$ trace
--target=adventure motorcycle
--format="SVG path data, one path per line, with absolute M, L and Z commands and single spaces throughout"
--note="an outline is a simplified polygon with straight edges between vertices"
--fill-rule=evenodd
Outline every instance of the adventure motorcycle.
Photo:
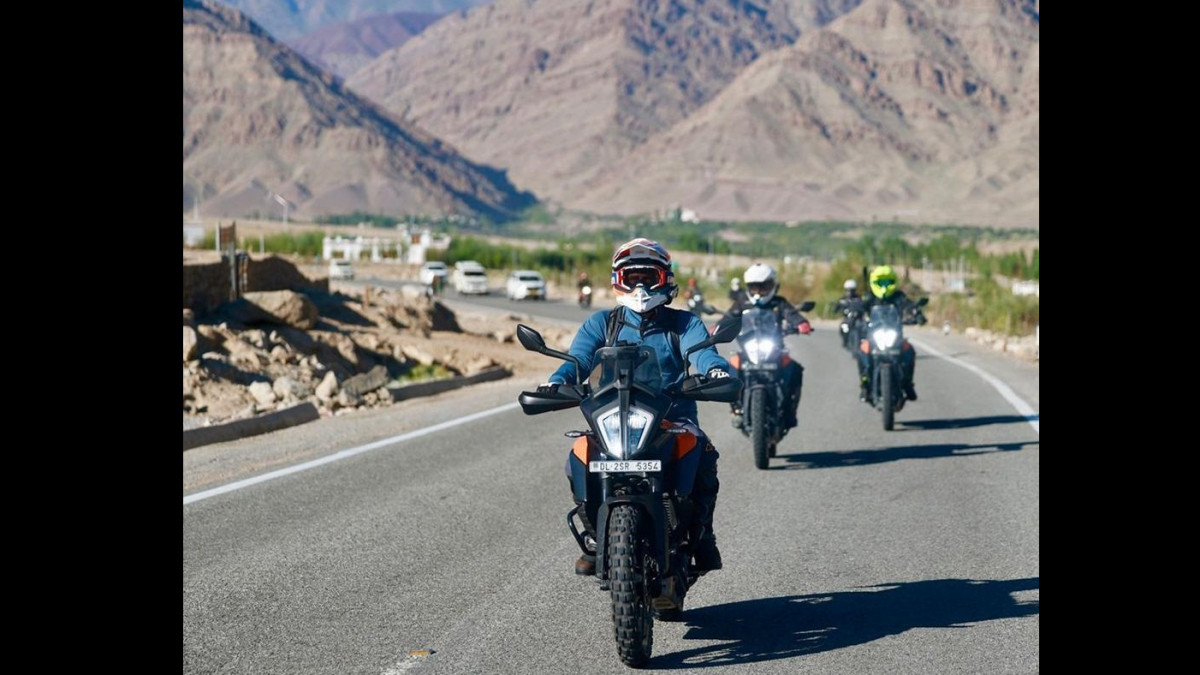
M 591 307 L 592 301 L 592 287 L 589 285 L 584 285 L 579 288 L 578 297 L 577 301 L 580 308 L 587 309 Z
M 526 325 L 517 325 L 518 341 L 528 350 L 575 363 L 579 385 L 559 385 L 552 391 L 524 391 L 518 398 L 524 412 L 531 415 L 578 406 L 590 429 L 565 433 L 576 440 L 570 460 L 571 478 L 576 506 L 567 513 L 568 527 L 584 554 L 595 556 L 595 575 L 611 596 L 611 614 L 619 658 L 628 666 L 641 667 L 651 659 L 654 620 L 680 621 L 688 588 L 704 573 L 694 569 L 691 550 L 704 533 L 692 531 L 694 506 L 690 497 L 703 449 L 698 447 L 696 436 L 663 418 L 675 398 L 728 402 L 736 399 L 741 384 L 736 377 L 713 379 L 686 373 L 681 384 L 664 391 L 662 372 L 654 349 L 625 343 L 599 349 L 590 379 L 582 380 L 579 361 L 572 355 L 548 348 L 540 334 Z M 716 332 L 684 355 L 735 338 L 736 327 Z
M 907 399 L 903 385 L 903 367 L 901 361 L 901 353 L 912 348 L 903 335 L 903 321 L 897 307 L 892 304 L 876 304 L 871 308 L 865 329 L 865 337 L 860 341 L 859 349 L 868 356 L 868 395 L 867 403 L 881 411 L 884 430 L 894 430 L 894 414 L 902 410 Z M 917 311 L 928 302 L 928 298 L 921 298 L 916 304 Z
M 750 438 L 755 465 L 759 470 L 768 468 L 770 456 L 774 458 L 778 442 L 791 430 L 782 423 L 787 398 L 782 370 L 792 361 L 784 343 L 781 327 L 773 311 L 762 307 L 750 307 L 742 312 L 740 332 L 738 336 L 739 351 L 729 359 L 743 383 L 740 406 L 742 417 L 741 431 Z M 801 312 L 810 311 L 816 304 L 812 301 L 806 301 L 797 309 Z

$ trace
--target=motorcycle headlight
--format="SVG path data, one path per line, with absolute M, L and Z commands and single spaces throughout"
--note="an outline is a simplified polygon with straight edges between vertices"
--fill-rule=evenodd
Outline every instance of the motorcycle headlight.
M 646 432 L 654 418 L 651 414 L 637 407 L 630 407 L 623 435 L 622 430 L 621 417 L 619 408 L 614 408 L 598 417 L 597 422 L 604 444 L 610 454 L 621 459 L 626 459 L 634 455 L 642 446 L 648 436 Z
M 882 328 L 873 332 L 872 337 L 878 348 L 886 350 L 892 348 L 896 343 L 898 337 L 898 333 L 895 329 Z
M 760 339 L 747 341 L 744 346 L 748 357 L 752 363 L 757 364 L 768 359 L 773 354 L 777 347 L 776 343 L 772 340 L 768 339 Z

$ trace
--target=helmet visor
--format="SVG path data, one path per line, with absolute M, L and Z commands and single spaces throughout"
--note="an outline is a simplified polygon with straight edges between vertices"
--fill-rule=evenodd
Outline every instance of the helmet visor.
M 614 286 L 624 291 L 631 291 L 640 285 L 651 291 L 663 287 L 667 282 L 667 270 L 656 266 L 635 266 L 631 265 L 620 268 L 614 272 Z
M 760 282 L 749 282 L 746 286 L 747 291 L 750 295 L 761 296 L 766 296 L 771 294 L 774 290 L 776 285 L 772 279 Z
M 896 284 L 895 280 L 891 279 L 883 278 L 875 281 L 874 283 L 881 288 L 886 289 Z

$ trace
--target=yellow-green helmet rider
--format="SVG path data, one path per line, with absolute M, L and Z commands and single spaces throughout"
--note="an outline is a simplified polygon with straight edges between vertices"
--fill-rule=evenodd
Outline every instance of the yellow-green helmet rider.
M 887 299 L 893 295 L 897 287 L 897 276 L 894 270 L 888 265 L 877 266 L 870 274 L 869 283 L 871 292 L 876 298 L 883 299 Z

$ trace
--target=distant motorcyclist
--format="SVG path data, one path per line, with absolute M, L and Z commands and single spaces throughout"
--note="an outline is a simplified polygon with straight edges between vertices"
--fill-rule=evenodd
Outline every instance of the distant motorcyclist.
M 643 238 L 636 238 L 618 247 L 612 258 L 612 289 L 619 305 L 613 309 L 597 311 L 586 319 L 573 339 L 568 352 L 579 360 L 584 376 L 592 371 L 597 349 L 618 341 L 648 346 L 656 352 L 666 383 L 677 384 L 682 381 L 686 368 L 682 356 L 691 346 L 708 338 L 709 334 L 703 321 L 693 313 L 666 307 L 678 294 L 669 253 L 659 243 Z M 696 401 L 680 398 L 675 400 L 665 418 L 695 435 L 702 453 L 692 497 L 696 512 L 693 522 L 698 537 L 693 561 L 697 570 L 710 571 L 723 567 L 713 530 L 713 518 L 718 490 L 717 461 L 719 454 L 709 438 L 698 426 Z M 688 357 L 697 370 L 711 378 L 730 377 L 731 366 L 711 345 Z M 574 363 L 564 362 L 538 390 L 555 389 L 561 384 L 575 384 L 576 374 Z M 595 573 L 595 555 L 584 554 L 575 563 L 576 574 L 590 575 Z M 585 526 L 594 539 L 595 527 L 584 515 Z M 570 478 L 570 457 L 568 453 L 567 474 Z
M 713 313 L 712 309 L 704 299 L 703 293 L 700 289 L 696 279 L 693 277 L 688 279 L 687 286 L 683 293 L 684 297 L 688 302 L 689 309 L 698 316 L 702 316 L 707 313 Z
M 745 300 L 732 306 L 723 321 L 732 317 L 739 317 L 749 307 L 763 307 L 771 310 L 780 324 L 781 332 L 785 335 L 792 332 L 807 334 L 813 331 L 811 324 L 789 301 L 777 293 L 778 285 L 775 269 L 763 263 L 754 263 L 743 274 L 745 285 Z M 785 413 L 784 426 L 790 428 L 797 425 L 796 414 L 800 400 L 803 381 L 803 368 L 794 358 L 782 371 L 787 399 L 779 408 Z M 742 411 L 739 402 L 731 403 L 732 423 L 735 428 L 742 428 Z
M 864 319 L 870 315 L 871 308 L 878 304 L 892 304 L 896 307 L 904 323 L 923 325 L 927 320 L 920 308 L 899 288 L 897 276 L 893 268 L 887 265 L 881 265 L 872 270 L 869 277 L 870 295 L 865 297 L 862 310 Z M 917 401 L 914 379 L 916 354 L 910 343 L 909 348 L 901 350 L 902 379 L 905 395 L 911 401 Z M 869 376 L 870 356 L 860 350 L 856 352 L 860 377 L 860 400 L 867 401 L 870 395 Z
M 857 289 L 857 282 L 853 279 L 848 279 L 843 283 L 844 295 L 837 300 L 834 307 L 835 311 L 843 315 L 843 321 L 847 326 L 848 330 L 844 335 L 844 343 L 846 347 L 851 349 L 856 348 L 858 324 L 862 316 L 863 300 L 859 295 Z
M 838 299 L 835 305 L 835 311 L 842 311 L 846 309 L 855 309 L 860 307 L 863 300 L 859 295 L 857 291 L 857 282 L 853 279 L 848 279 L 843 283 L 844 295 Z
M 586 271 L 581 271 L 577 281 L 577 302 L 580 307 L 586 309 L 591 307 L 592 301 L 592 285 L 590 280 Z
M 731 301 L 731 308 L 743 305 L 747 302 L 748 297 L 741 285 L 741 278 L 736 276 L 731 279 L 728 297 Z

